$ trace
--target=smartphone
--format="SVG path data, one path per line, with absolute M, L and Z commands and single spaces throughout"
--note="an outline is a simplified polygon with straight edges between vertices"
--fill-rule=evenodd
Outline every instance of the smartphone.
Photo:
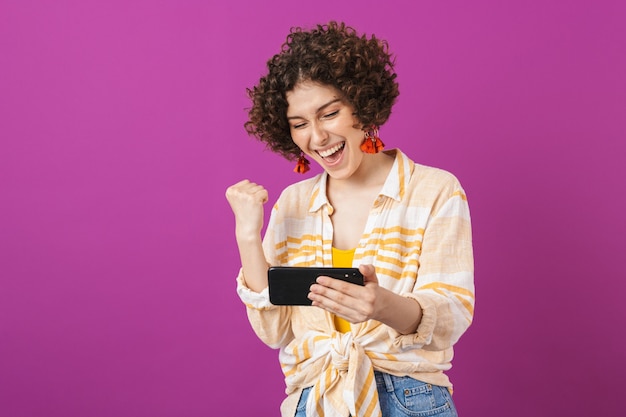
M 275 305 L 311 305 L 312 301 L 307 298 L 311 286 L 319 276 L 327 276 L 360 285 L 364 284 L 363 277 L 357 268 L 312 267 L 270 267 L 268 271 L 268 281 L 270 302 Z

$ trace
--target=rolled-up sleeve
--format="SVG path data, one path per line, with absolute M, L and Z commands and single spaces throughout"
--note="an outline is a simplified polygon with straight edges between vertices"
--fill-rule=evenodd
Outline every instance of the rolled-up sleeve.
M 256 334 L 264 343 L 273 348 L 279 348 L 288 344 L 293 338 L 293 334 L 291 326 L 291 306 L 276 306 L 270 303 L 269 296 L 269 290 L 267 286 L 260 292 L 255 292 L 246 286 L 243 272 L 241 268 L 236 280 L 237 284 L 237 293 L 242 301 L 246 306 L 247 313 L 250 324 Z M 276 204 L 272 210 L 266 233 L 263 242 L 264 252 L 269 265 L 272 265 L 276 262 L 273 255 L 273 249 L 275 244 L 274 227 L 278 213 Z
M 416 300 L 422 308 L 422 319 L 415 333 L 407 335 L 393 334 L 395 343 L 402 346 L 417 346 L 425 350 L 444 350 L 456 343 L 472 322 L 474 311 L 474 273 L 470 215 L 466 196 L 461 187 L 457 187 L 431 218 L 425 230 L 418 270 L 418 275 L 414 291 L 402 295 Z

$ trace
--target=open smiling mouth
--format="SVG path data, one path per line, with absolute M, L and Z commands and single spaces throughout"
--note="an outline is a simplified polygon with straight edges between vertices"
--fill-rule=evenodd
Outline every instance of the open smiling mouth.
M 317 152 L 325 161 L 330 163 L 334 162 L 341 156 L 341 152 L 345 146 L 345 142 L 342 142 L 330 148 L 323 151 L 319 151 Z

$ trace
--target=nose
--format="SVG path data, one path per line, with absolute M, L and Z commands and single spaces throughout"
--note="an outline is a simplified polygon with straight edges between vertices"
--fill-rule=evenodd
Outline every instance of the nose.
M 321 146 L 325 145 L 329 138 L 328 132 L 318 123 L 312 124 L 311 138 L 311 142 L 318 146 Z

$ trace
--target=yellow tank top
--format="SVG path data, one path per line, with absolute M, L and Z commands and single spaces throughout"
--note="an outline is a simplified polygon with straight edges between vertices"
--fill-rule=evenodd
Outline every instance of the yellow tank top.
M 355 249 L 345 250 L 337 249 L 333 247 L 332 250 L 332 261 L 334 267 L 352 267 L 352 263 L 355 251 Z M 342 333 L 345 333 L 351 331 L 351 327 L 350 323 L 346 320 L 338 316 L 334 316 L 334 322 L 336 330 Z

